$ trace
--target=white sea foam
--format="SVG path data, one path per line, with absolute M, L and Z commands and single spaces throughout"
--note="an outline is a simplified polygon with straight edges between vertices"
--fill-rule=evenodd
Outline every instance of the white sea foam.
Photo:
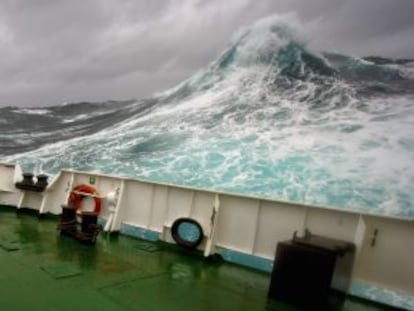
M 25 108 L 21 108 L 19 109 L 13 110 L 13 112 L 23 114 L 41 115 L 45 115 L 50 113 L 51 111 L 47 109 L 33 108 L 34 109 Z
M 84 120 L 89 118 L 90 117 L 86 114 L 82 114 L 75 116 L 76 117 L 66 119 L 61 122 L 65 124 L 69 123 L 72 123 L 78 121 Z
M 159 95 L 158 99 L 168 101 L 148 109 L 145 114 L 134 114 L 119 124 L 112 125 L 97 133 L 43 146 L 40 149 L 7 158 L 41 170 L 55 172 L 63 167 L 93 170 L 222 190 L 233 191 L 301 202 L 397 215 L 414 215 L 411 205 L 414 200 L 414 141 L 411 135 L 414 131 L 414 98 L 406 95 L 360 98 L 352 86 L 334 76 L 321 75 L 309 70 L 305 61 L 300 58 L 300 45 L 287 51 L 282 61 L 274 56 L 292 42 L 292 37 L 284 26 L 271 28 L 260 25 L 239 38 L 232 61 L 224 65 L 217 61 L 209 68 L 174 89 Z M 299 65 L 293 73 L 283 74 L 285 62 Z M 67 118 L 67 123 L 83 119 L 85 115 L 79 115 L 76 120 Z M 295 79 L 286 78 L 290 75 L 298 75 Z M 322 61 L 321 66 L 330 67 Z

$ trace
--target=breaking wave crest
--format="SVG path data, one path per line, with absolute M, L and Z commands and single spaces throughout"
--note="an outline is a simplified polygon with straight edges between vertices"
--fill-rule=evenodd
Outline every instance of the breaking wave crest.
M 29 112 L 16 108 L 4 108 L 0 110 L 0 144 L 5 147 L 0 151 L 5 161 L 19 161 L 25 168 L 54 174 L 61 168 L 91 170 L 212 189 L 236 192 L 307 203 L 395 215 L 414 215 L 414 161 L 414 84 L 409 63 L 397 64 L 379 64 L 370 59 L 363 59 L 331 53 L 317 53 L 308 49 L 289 24 L 276 18 L 268 18 L 237 34 L 223 54 L 209 66 L 174 88 L 147 100 L 119 102 L 68 104 Z

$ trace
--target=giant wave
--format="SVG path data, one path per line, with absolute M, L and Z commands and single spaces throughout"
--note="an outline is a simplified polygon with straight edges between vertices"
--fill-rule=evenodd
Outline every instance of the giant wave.
M 146 100 L 98 103 L 77 103 L 51 107 L 26 109 L 10 107 L 0 109 L 0 156 L 4 161 L 19 162 L 25 169 L 54 174 L 61 168 L 89 170 L 159 181 L 326 206 L 402 216 L 414 216 L 414 137 L 414 86 L 412 62 L 378 62 L 379 57 L 363 59 L 334 53 L 312 51 L 300 41 L 287 23 L 274 18 L 268 18 L 239 33 L 219 59 L 176 87 Z

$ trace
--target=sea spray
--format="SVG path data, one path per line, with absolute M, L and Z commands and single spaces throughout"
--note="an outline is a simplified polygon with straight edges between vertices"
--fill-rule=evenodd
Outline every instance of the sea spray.
M 0 152 L 3 161 L 19 162 L 24 168 L 54 174 L 62 168 L 89 170 L 224 191 L 228 191 L 333 207 L 404 216 L 414 216 L 414 186 L 414 84 L 411 63 L 397 64 L 378 64 L 372 61 L 322 51 L 318 53 L 309 50 L 288 19 L 271 17 L 239 32 L 219 58 L 208 66 L 176 87 L 146 100 L 120 102 L 68 104 L 54 107 L 26 109 L 11 107 L 0 109 Z

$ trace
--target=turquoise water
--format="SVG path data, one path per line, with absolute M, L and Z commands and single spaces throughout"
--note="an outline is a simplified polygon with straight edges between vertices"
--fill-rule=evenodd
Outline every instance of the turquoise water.
M 149 99 L 122 103 L 112 102 L 99 104 L 81 103 L 37 109 L 6 108 L 0 115 L 0 142 L 4 146 L 2 160 L 21 163 L 25 169 L 54 174 L 62 168 L 88 170 L 223 191 L 227 191 L 340 208 L 403 216 L 414 216 L 414 137 L 414 99 L 413 66 L 408 64 L 380 65 L 361 59 L 337 54 L 309 51 L 305 44 L 296 39 L 296 32 L 286 21 L 271 18 L 261 21 L 235 36 L 222 56 L 210 65 L 176 87 Z

